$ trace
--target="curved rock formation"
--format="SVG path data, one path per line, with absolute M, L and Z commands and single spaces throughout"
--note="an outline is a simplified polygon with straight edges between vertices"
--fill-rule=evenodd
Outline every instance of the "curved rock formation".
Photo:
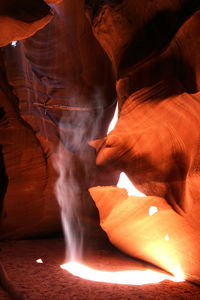
M 200 233 L 199 215 L 200 211 L 199 190 L 199 150 L 199 119 L 200 107 L 199 102 L 200 40 L 199 36 L 200 24 L 200 6 L 198 1 L 174 1 L 173 3 L 164 1 L 125 1 L 114 1 L 110 4 L 99 5 L 91 20 L 94 34 L 108 54 L 115 70 L 117 79 L 117 90 L 120 103 L 119 119 L 114 129 L 103 142 L 97 141 L 97 164 L 109 170 L 120 170 L 126 173 L 131 180 L 141 192 L 145 193 L 148 197 L 143 199 L 135 197 L 130 198 L 118 196 L 114 193 L 107 217 L 101 221 L 102 226 L 112 243 L 128 254 L 141 258 L 156 264 L 173 273 L 173 268 L 180 265 L 187 279 L 200 281 L 199 265 L 200 261 L 200 247 L 199 243 Z M 90 190 L 102 217 L 105 215 L 106 203 L 112 198 L 109 188 L 103 187 Z M 148 209 L 152 206 L 158 207 L 158 212 L 152 219 L 148 214 Z M 167 244 L 164 238 L 168 233 L 170 238 Z
M 1 237 L 27 237 L 53 233 L 60 229 L 60 212 L 55 196 L 55 184 L 58 177 L 65 180 L 59 183 L 59 188 L 64 187 L 64 201 L 66 211 L 73 202 L 82 226 L 89 223 L 97 224 L 98 216 L 96 208 L 88 193 L 88 187 L 96 185 L 111 185 L 116 182 L 114 174 L 124 170 L 132 181 L 147 197 L 142 198 L 130 197 L 116 188 L 104 187 L 90 189 L 99 210 L 102 227 L 107 233 L 112 243 L 125 252 L 158 265 L 175 274 L 174 268 L 181 268 L 188 280 L 199 281 L 199 247 L 200 228 L 199 215 L 200 211 L 199 192 L 199 136 L 200 40 L 199 36 L 200 24 L 200 5 L 198 0 L 176 0 L 172 1 L 160 0 L 113 0 L 75 1 L 65 0 L 60 3 L 52 1 L 50 5 L 55 14 L 49 25 L 52 11 L 42 0 L 33 1 L 34 14 L 30 12 L 30 7 L 22 0 L 19 9 L 12 10 L 17 1 L 12 1 L 12 6 L 2 7 L 1 28 L 5 28 L 5 24 L 10 24 L 7 30 L 2 29 L 1 46 L 15 39 L 33 36 L 17 43 L 15 47 L 9 45 L 3 49 L 2 56 L 1 78 L 0 169 L 2 174 L 1 191 Z M 88 141 L 104 137 L 116 103 L 116 89 L 120 108 L 119 119 L 115 128 L 107 137 L 97 143 L 97 160 L 94 150 L 88 146 Z M 148 214 L 151 207 L 158 209 L 153 215 Z M 17 33 L 11 29 L 17 24 Z M 71 225 L 76 226 L 76 217 Z
M 80 214 L 83 223 L 87 227 L 98 223 L 98 214 L 96 208 L 87 191 L 89 186 L 95 181 L 98 174 L 95 164 L 95 151 L 87 145 L 88 140 L 104 136 L 113 113 L 116 97 L 113 72 L 108 58 L 93 36 L 89 23 L 85 16 L 83 2 L 77 1 L 65 1 L 57 5 L 51 4 L 54 14 L 53 20 L 45 27 L 33 36 L 25 40 L 17 42 L 16 47 L 10 44 L 2 50 L 3 58 L 3 66 L 9 83 L 16 98 L 10 92 L 8 87 L 3 90 L 3 78 L 1 85 L 4 95 L 1 96 L 2 108 L 2 130 L 1 141 L 3 157 L 1 167 L 5 182 L 2 194 L 2 215 L 0 228 L 1 238 L 13 238 L 28 237 L 53 233 L 61 230 L 60 219 L 60 211 L 55 194 L 55 185 L 61 170 L 55 170 L 55 163 L 64 152 L 64 157 L 61 165 L 66 171 L 66 183 L 69 188 L 66 197 L 74 197 L 79 205 Z M 25 23 L 12 18 L 13 22 Z M 112 178 L 107 180 L 112 184 L 114 182 Z M 29 27 L 34 23 L 26 23 Z

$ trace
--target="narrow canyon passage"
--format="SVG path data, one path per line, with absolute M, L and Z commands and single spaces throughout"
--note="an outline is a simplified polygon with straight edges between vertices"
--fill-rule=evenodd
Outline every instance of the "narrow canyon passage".
M 2 0 L 0 7 L 0 205 L 1 213 L 0 224 L 1 262 L 7 273 L 13 285 L 25 291 L 25 296 L 31 299 L 91 299 L 113 299 L 114 290 L 118 299 L 154 299 L 157 291 L 164 298 L 169 292 L 172 297 L 200 297 L 199 287 L 182 280 L 187 280 L 196 284 L 200 283 L 200 166 L 200 117 L 200 4 L 198 0 L 132 0 L 91 1 L 87 0 L 29 0 L 8 1 Z M 125 268 L 146 271 L 147 266 L 168 276 L 174 275 L 180 281 L 174 282 L 169 277 L 155 285 L 139 286 L 135 291 L 130 282 L 131 274 L 127 273 L 127 286 L 90 282 L 91 278 L 79 279 L 76 264 L 65 264 L 70 261 L 75 262 L 84 261 L 83 276 L 91 273 L 90 266 L 99 271 L 120 271 Z M 118 182 L 123 173 L 134 187 L 137 194 L 127 192 L 130 183 L 120 186 Z M 117 117 L 115 123 L 109 130 L 114 113 Z M 38 279 L 33 275 L 38 272 Z

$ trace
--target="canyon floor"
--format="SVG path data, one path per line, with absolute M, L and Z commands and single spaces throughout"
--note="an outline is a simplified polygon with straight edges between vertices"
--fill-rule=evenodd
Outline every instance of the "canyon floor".
M 0 242 L 0 261 L 14 290 L 13 295 L 11 298 L 9 296 L 1 286 L 0 291 L 0 299 L 19 299 L 16 294 L 24 295 L 24 299 L 33 300 L 76 300 L 106 300 L 147 299 L 190 299 L 195 300 L 200 299 L 200 287 L 188 282 L 176 282 L 165 280 L 159 283 L 139 285 L 133 285 L 113 284 L 86 280 L 75 276 L 60 268 L 61 264 L 65 263 L 65 247 L 63 238 L 47 238 L 49 239 L 31 240 L 6 241 Z M 128 257 L 117 251 L 106 244 L 95 242 L 86 242 L 83 260 L 85 264 L 96 269 L 108 271 L 118 271 L 134 269 L 143 270 L 151 268 L 155 270 L 157 269 L 145 263 Z M 41 259 L 43 263 L 36 263 L 37 259 Z

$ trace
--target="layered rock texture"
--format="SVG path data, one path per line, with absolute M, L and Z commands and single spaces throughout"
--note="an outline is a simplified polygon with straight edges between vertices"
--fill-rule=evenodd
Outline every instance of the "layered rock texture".
M 2 238 L 16 238 L 50 234 L 61 230 L 60 217 L 60 209 L 55 194 L 55 185 L 60 173 L 56 165 L 60 156 L 64 157 L 61 163 L 66 173 L 65 184 L 69 186 L 69 192 L 65 197 L 76 198 L 80 206 L 83 223 L 97 222 L 98 214 L 94 204 L 88 193 L 88 188 L 98 175 L 97 169 L 95 165 L 95 151 L 87 145 L 88 140 L 105 136 L 116 102 L 116 97 L 114 77 L 111 65 L 107 56 L 94 37 L 88 21 L 85 16 L 83 3 L 79 1 L 65 1 L 60 4 L 51 6 L 55 16 L 48 25 L 26 40 L 18 41 L 16 45 L 11 44 L 6 47 L 2 48 L 1 91 L 1 172 L 2 180 L 1 204 L 2 208 L 0 232 Z M 113 180 L 108 179 L 111 185 Z M 27 26 L 33 24 L 29 22 Z
M 125 172 L 138 189 L 148 197 L 129 197 L 116 188 L 100 187 L 91 189 L 91 193 L 100 212 L 101 226 L 107 233 L 111 242 L 123 251 L 129 254 L 151 262 L 175 274 L 179 267 L 187 279 L 200 282 L 200 228 L 199 157 L 200 153 L 199 144 L 199 115 L 200 111 L 199 94 L 199 69 L 200 63 L 199 46 L 200 14 L 198 1 L 176 1 L 172 2 L 160 1 L 121 1 L 117 3 L 99 5 L 94 15 L 90 12 L 93 32 L 110 58 L 116 74 L 116 83 L 120 108 L 119 119 L 113 131 L 102 141 L 96 141 L 97 157 L 97 164 L 109 170 L 117 169 Z M 151 216 L 152 209 L 156 211 Z
M 113 244 L 128 254 L 150 261 L 175 274 L 174 268 L 181 268 L 188 279 L 199 282 L 200 245 L 198 241 L 200 237 L 199 164 L 200 62 L 200 5 L 198 0 L 134 0 L 91 1 L 73 0 L 65 0 L 58 4 L 50 4 L 51 9 L 40 1 L 36 1 L 41 15 L 31 15 L 24 2 L 19 3 L 26 13 L 18 14 L 9 7 L 0 19 L 3 25 L 9 19 L 31 26 L 39 21 L 43 23 L 37 26 L 38 32 L 25 40 L 19 41 L 16 46 L 10 45 L 2 48 L 1 61 L 1 121 L 0 125 L 1 165 L 1 221 L 0 232 L 2 238 L 11 238 L 29 237 L 57 232 L 60 228 L 60 210 L 55 195 L 55 188 L 58 177 L 64 173 L 65 203 L 73 198 L 82 224 L 98 224 L 98 211 L 88 193 L 88 188 L 95 185 L 108 186 L 115 184 L 117 174 L 121 171 L 125 172 L 140 191 L 148 196 L 142 200 L 135 197 L 129 197 L 116 188 L 104 187 L 90 189 L 100 213 L 101 224 Z M 114 112 L 117 97 L 119 107 L 119 119 L 114 130 L 106 137 L 107 128 Z M 150 218 L 146 213 L 151 206 L 159 208 L 157 214 Z M 88 145 L 88 141 L 96 139 L 97 155 L 94 149 Z M 36 29 L 31 27 L 30 36 Z

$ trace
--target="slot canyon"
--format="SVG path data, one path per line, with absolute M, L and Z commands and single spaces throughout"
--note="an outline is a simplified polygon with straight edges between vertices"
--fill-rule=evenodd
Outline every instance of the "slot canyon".
M 0 7 L 0 299 L 56 300 L 147 299 L 200 299 L 200 0 L 0 0 Z

